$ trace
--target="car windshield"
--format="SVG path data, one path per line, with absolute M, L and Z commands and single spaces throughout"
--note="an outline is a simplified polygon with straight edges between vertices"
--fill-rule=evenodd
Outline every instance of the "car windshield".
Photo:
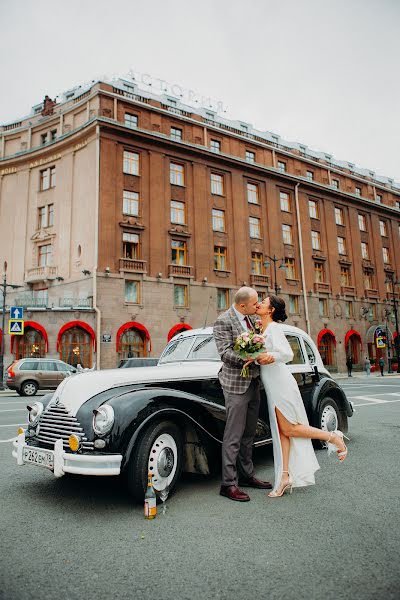
M 189 350 L 193 343 L 193 336 L 187 337 L 179 338 L 170 342 L 170 343 L 165 349 L 160 359 L 159 364 L 181 361 L 185 359 Z
M 188 360 L 220 360 L 220 357 L 213 336 L 198 336 L 192 348 L 188 357 Z

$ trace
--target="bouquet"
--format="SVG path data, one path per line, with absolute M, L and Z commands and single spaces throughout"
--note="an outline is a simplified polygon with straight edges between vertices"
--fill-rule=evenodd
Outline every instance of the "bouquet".
M 242 360 L 250 359 L 254 360 L 259 355 L 266 351 L 264 343 L 264 337 L 258 333 L 250 331 L 246 331 L 239 335 L 236 340 L 234 346 L 234 350 Z M 248 364 L 246 363 L 243 367 L 240 374 L 241 377 L 249 377 L 250 373 Z

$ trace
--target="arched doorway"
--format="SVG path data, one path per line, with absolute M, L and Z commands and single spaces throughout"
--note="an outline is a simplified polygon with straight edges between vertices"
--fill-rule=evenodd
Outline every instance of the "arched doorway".
M 117 350 L 119 360 L 127 358 L 135 358 L 146 357 L 151 351 L 151 342 L 149 333 L 145 326 L 136 322 L 128 322 L 121 326 L 117 332 L 116 341 L 116 352 Z
M 392 359 L 394 353 L 392 352 L 394 344 L 393 343 L 393 335 L 389 327 L 386 331 L 386 324 L 378 324 L 370 327 L 367 331 L 366 335 L 366 339 L 368 350 L 368 355 L 372 366 L 376 366 L 380 358 L 383 357 L 387 362 L 388 354 L 388 347 L 390 347 L 391 355 Z M 383 332 L 388 334 L 387 341 L 385 348 L 377 347 L 377 339 L 379 330 L 383 331 Z
M 170 329 L 168 333 L 167 340 L 169 341 L 175 336 L 185 331 L 192 329 L 193 328 L 189 325 L 184 323 L 180 323 L 175 325 Z
M 345 338 L 345 347 L 346 357 L 350 355 L 352 358 L 353 366 L 358 366 L 362 365 L 362 344 L 361 335 L 357 331 L 352 329 L 346 333 Z
M 93 351 L 95 347 L 95 334 L 92 328 L 86 323 L 79 321 L 75 321 L 66 324 L 59 330 L 57 341 L 57 349 L 60 355 L 60 359 L 75 367 L 79 364 L 84 368 L 91 368 L 93 364 Z
M 336 339 L 334 334 L 331 330 L 325 329 L 320 331 L 318 335 L 317 343 L 319 351 L 321 355 L 322 360 L 325 366 L 334 371 L 337 367 L 336 362 Z
M 11 335 L 11 353 L 14 353 L 16 360 L 27 357 L 38 358 L 44 358 L 48 350 L 48 338 L 47 333 L 43 326 L 33 321 L 25 321 L 24 326 L 24 336 Z

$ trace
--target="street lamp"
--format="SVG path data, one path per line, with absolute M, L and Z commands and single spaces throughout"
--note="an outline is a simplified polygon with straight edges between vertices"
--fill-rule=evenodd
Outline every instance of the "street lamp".
M 386 342 L 387 346 L 388 368 L 388 373 L 392 373 L 392 367 L 391 346 L 389 334 L 388 322 L 388 318 L 391 314 L 392 310 L 391 307 L 384 306 L 384 313 L 386 324 Z
M 280 266 L 279 264 L 279 269 L 286 269 L 286 266 L 284 262 L 285 258 L 277 258 L 275 254 L 272 257 L 268 255 L 264 256 L 273 262 L 274 268 L 274 281 L 275 295 L 278 295 L 279 287 L 277 283 L 277 277 L 276 264 L 277 262 L 281 262 Z M 266 267 L 270 266 L 270 261 L 266 261 L 263 263 L 265 268 Z
M 385 280 L 385 284 L 390 283 L 391 285 L 394 311 L 395 321 L 396 337 L 394 343 L 396 353 L 397 361 L 397 373 L 400 373 L 400 348 L 399 329 L 396 297 L 395 290 L 395 286 L 400 284 L 399 280 L 395 279 L 393 274 L 390 275 L 388 274 Z
M 0 288 L 2 288 L 3 301 L 2 306 L 2 334 L 1 339 L 0 362 L 0 390 L 4 390 L 3 378 L 4 364 L 4 354 L 5 332 L 5 312 L 6 304 L 7 288 L 16 289 L 24 286 L 12 284 L 7 284 L 7 277 L 6 273 L 7 269 L 7 262 L 4 262 L 4 268 L 3 281 L 0 285 Z

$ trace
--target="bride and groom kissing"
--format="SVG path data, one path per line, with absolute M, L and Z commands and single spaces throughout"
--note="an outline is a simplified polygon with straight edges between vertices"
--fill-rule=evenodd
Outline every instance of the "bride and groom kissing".
M 222 483 L 219 494 L 235 501 L 245 502 L 250 500 L 248 494 L 239 488 L 246 487 L 271 490 L 267 495 L 273 498 L 280 497 L 287 491 L 291 492 L 293 487 L 300 487 L 315 484 L 314 474 L 319 468 L 311 440 L 316 439 L 327 442 L 328 452 L 336 451 L 340 462 L 346 458 L 348 452 L 340 430 L 329 432 L 310 426 L 298 386 L 286 363 L 293 359 L 293 353 L 280 324 L 287 319 L 284 299 L 271 295 L 259 303 L 257 291 L 249 287 L 242 287 L 236 292 L 233 305 L 225 312 L 219 316 L 213 327 L 215 341 L 222 361 L 219 377 L 225 398 L 226 422 L 222 448 Z M 265 387 L 273 446 L 275 479 L 274 484 L 256 478 L 252 459 L 253 443 L 258 419 L 260 402 L 260 378 Z M 234 349 L 237 338 L 245 331 L 255 332 L 254 314 L 261 320 L 265 349 L 255 360 L 241 359 Z M 244 363 L 249 363 L 248 377 L 240 376 Z

